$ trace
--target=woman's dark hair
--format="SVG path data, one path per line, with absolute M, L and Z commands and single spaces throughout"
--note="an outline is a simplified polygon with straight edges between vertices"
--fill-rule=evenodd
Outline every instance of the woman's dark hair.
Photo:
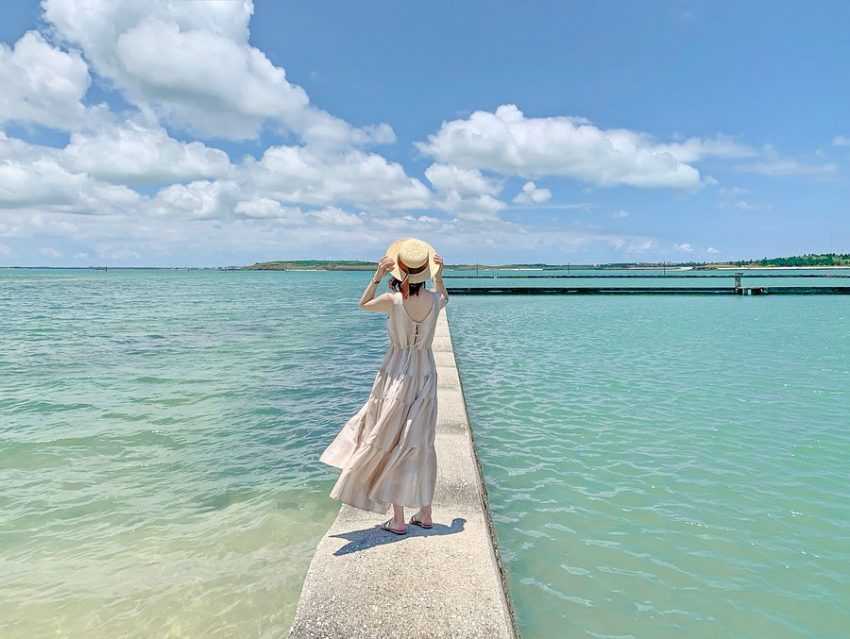
M 409 293 L 412 295 L 417 295 L 420 289 L 426 282 L 421 282 L 419 283 L 409 283 Z M 401 281 L 396 278 L 391 276 L 389 283 L 389 288 L 394 291 L 398 292 L 400 289 Z

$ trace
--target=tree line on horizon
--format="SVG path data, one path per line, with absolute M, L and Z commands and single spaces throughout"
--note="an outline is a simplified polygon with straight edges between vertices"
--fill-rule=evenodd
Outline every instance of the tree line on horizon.
M 799 256 L 772 258 L 765 258 L 755 261 L 750 260 L 730 262 L 730 264 L 738 266 L 754 265 L 791 267 L 796 266 L 850 266 L 850 254 L 830 253 L 823 254 L 807 254 Z

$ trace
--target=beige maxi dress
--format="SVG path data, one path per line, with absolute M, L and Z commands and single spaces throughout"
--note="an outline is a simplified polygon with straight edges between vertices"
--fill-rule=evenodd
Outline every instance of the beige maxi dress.
M 434 448 L 437 413 L 437 374 L 432 345 L 438 314 L 447 301 L 437 291 L 422 290 L 432 297 L 432 307 L 424 320 L 417 322 L 410 317 L 404 307 L 401 293 L 392 293 L 393 305 L 387 319 L 389 338 L 388 348 L 373 384 L 368 400 L 345 424 L 319 458 L 324 463 L 343 470 L 330 492 L 330 496 L 354 507 L 385 514 L 390 504 L 394 503 L 413 508 L 431 504 L 436 481 L 436 453 Z

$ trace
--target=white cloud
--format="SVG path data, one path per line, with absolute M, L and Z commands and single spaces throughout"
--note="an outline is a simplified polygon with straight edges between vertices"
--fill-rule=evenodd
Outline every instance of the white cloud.
M 166 217 L 154 218 L 143 214 L 105 217 L 81 216 L 71 217 L 54 213 L 9 211 L 0 217 L 0 241 L 8 242 L 17 255 L 37 255 L 38 247 L 53 246 L 65 252 L 68 262 L 76 252 L 88 252 L 87 263 L 138 265 L 243 264 L 255 260 L 278 259 L 282 257 L 351 257 L 376 259 L 382 254 L 389 242 L 403 234 L 414 234 L 429 241 L 446 257 L 468 255 L 471 247 L 481 248 L 480 259 L 498 259 L 506 248 L 517 256 L 545 252 L 569 262 L 568 256 L 575 251 L 615 251 L 625 257 L 642 255 L 658 246 L 654 238 L 587 229 L 535 228 L 499 219 L 475 220 L 456 216 L 451 219 L 440 219 L 432 215 L 414 215 L 406 213 L 356 212 L 339 209 L 342 215 L 329 211 L 333 206 L 313 211 L 321 221 L 306 213 L 304 223 L 283 222 L 279 219 L 247 218 L 238 214 L 201 221 L 190 215 L 174 211 Z M 56 236 L 73 244 L 62 246 L 52 243 Z
M 640 187 L 692 188 L 700 185 L 700 172 L 688 163 L 711 156 L 724 157 L 740 157 L 751 152 L 726 138 L 711 140 L 692 139 L 680 143 L 660 144 L 648 135 L 623 129 L 600 129 L 585 119 L 565 116 L 536 118 L 528 118 L 514 105 L 502 105 L 494 112 L 476 111 L 466 119 L 444 122 L 437 133 L 429 136 L 427 142 L 416 144 L 422 152 L 442 162 L 468 169 L 489 170 L 500 174 L 526 177 L 563 176 L 602 186 L 625 185 Z
M 225 177 L 233 170 L 227 154 L 198 142 L 181 142 L 171 137 L 159 126 L 148 126 L 134 120 L 118 124 L 99 118 L 99 129 L 89 125 L 83 131 L 71 133 L 69 144 L 63 148 L 50 147 L 28 143 L 0 132 L 0 159 L 24 163 L 48 159 L 59 165 L 70 174 L 86 174 L 85 177 L 122 184 L 136 184 L 187 181 L 204 177 Z
M 728 158 L 744 158 L 756 156 L 758 152 L 750 147 L 736 142 L 733 138 L 726 136 L 718 136 L 714 138 L 690 138 L 683 141 L 666 144 L 659 144 L 655 145 L 655 151 L 661 153 L 668 152 L 681 161 L 689 163 L 698 162 L 711 157 Z
M 266 55 L 249 44 L 249 22 L 254 9 L 251 0 L 228 2 L 155 2 L 140 0 L 43 0 L 44 17 L 66 42 L 79 46 L 97 73 L 110 80 L 130 101 L 144 112 L 154 112 L 171 123 L 204 136 L 237 139 L 256 138 L 266 122 L 296 133 L 309 142 L 325 144 L 387 143 L 396 140 L 392 129 L 387 124 L 357 128 L 311 105 L 307 94 L 300 86 L 290 83 L 283 68 L 274 66 Z
M 257 202 L 325 207 L 349 205 L 389 210 L 426 209 L 432 202 L 432 193 L 422 182 L 408 176 L 401 165 L 387 161 L 383 156 L 354 149 L 330 149 L 326 147 L 285 146 L 270 147 L 259 161 L 249 157 L 239 165 L 231 165 L 225 153 L 197 142 L 185 143 L 171 138 L 164 130 L 131 120 L 122 124 L 105 124 L 102 129 L 74 133 L 66 149 L 34 145 L 0 134 L 0 208 L 22 208 L 61 204 L 67 212 L 109 213 L 135 204 L 157 215 L 176 215 L 207 219 L 235 215 L 247 218 L 270 217 L 299 219 L 295 209 L 264 209 Z M 177 180 L 191 183 L 166 185 L 150 203 L 125 184 L 168 183 Z M 485 204 L 502 205 L 488 196 L 481 197 Z
M 692 253 L 694 250 L 690 243 L 681 243 L 677 244 L 674 244 L 674 249 L 681 252 L 688 253 Z
M 513 200 L 514 203 L 525 204 L 541 204 L 550 200 L 552 195 L 550 189 L 538 188 L 533 181 L 528 181 L 523 186 L 521 191 Z
M 506 204 L 496 197 L 502 190 L 502 183 L 484 176 L 478 169 L 467 169 L 451 165 L 434 163 L 425 172 L 427 177 L 437 191 L 433 201 L 434 206 L 442 210 L 456 212 L 461 219 L 480 220 L 493 219 L 498 212 L 506 208 Z
M 0 123 L 7 121 L 30 122 L 61 129 L 73 128 L 84 120 L 86 110 L 81 101 L 89 88 L 90 80 L 87 65 L 76 52 L 67 53 L 53 47 L 38 32 L 30 31 L 23 35 L 12 48 L 0 42 Z
M 119 213 L 136 206 L 142 199 L 136 192 L 122 185 L 107 184 L 94 179 L 87 175 L 68 171 L 54 158 L 46 155 L 42 157 L 25 158 L 21 160 L 7 159 L 0 162 L 0 208 L 19 209 L 36 207 L 53 211 L 78 214 L 104 214 Z
M 120 125 L 107 125 L 94 132 L 78 132 L 72 134 L 70 142 L 64 151 L 65 164 L 72 170 L 86 173 L 103 180 L 121 183 L 155 183 L 196 180 L 202 178 L 227 176 L 231 166 L 227 154 L 218 149 L 211 148 L 199 142 L 183 143 L 169 136 L 165 130 L 157 126 L 148 126 L 132 120 Z
M 771 156 L 759 161 L 743 164 L 736 167 L 740 172 L 753 173 L 768 176 L 826 176 L 836 174 L 839 168 L 834 163 L 814 164 L 808 164 L 794 159 Z
M 313 211 L 308 214 L 310 218 L 324 225 L 349 227 L 350 226 L 358 226 L 363 224 L 363 220 L 356 215 L 344 211 L 335 207 L 329 207 L 317 211 Z
M 833 138 L 832 143 L 835 146 L 839 146 L 843 147 L 846 146 L 850 146 L 850 136 L 838 135 Z
M 264 220 L 272 219 L 289 223 L 303 223 L 304 219 L 304 215 L 300 208 L 293 208 L 283 207 L 279 202 L 266 198 L 255 198 L 255 199 L 239 202 L 234 209 L 235 214 L 239 217 L 244 217 L 249 219 Z
M 110 125 L 98 132 L 74 133 L 68 146 L 63 149 L 30 144 L 0 133 L 0 209 L 47 209 L 54 212 L 100 215 L 137 212 L 145 206 L 147 199 L 123 183 L 165 182 L 205 175 L 226 175 L 230 170 L 229 158 L 221 151 L 209 148 L 200 143 L 182 143 L 168 136 L 162 129 L 144 127 L 130 121 L 124 125 Z M 209 203 L 201 198 L 196 184 L 182 189 L 176 186 L 154 204 L 153 211 L 160 211 L 167 205 L 185 213 L 193 202 L 198 208 L 196 216 L 211 217 Z M 184 197 L 174 200 L 180 192 Z
M 706 249 L 706 253 L 711 254 L 719 254 L 720 252 L 719 250 L 713 247 L 709 247 Z
M 268 148 L 259 161 L 249 159 L 240 168 L 240 179 L 246 191 L 283 202 L 322 206 L 337 204 L 347 204 L 364 207 L 378 207 L 390 209 L 420 209 L 429 206 L 432 193 L 419 180 L 407 176 L 402 166 L 374 153 L 367 153 L 356 149 L 334 150 L 294 146 L 274 146 Z
M 501 191 L 501 185 L 494 181 L 483 176 L 478 169 L 465 169 L 453 165 L 439 164 L 434 163 L 426 169 L 425 175 L 434 187 L 439 191 L 456 193 L 460 196 L 479 195 L 483 194 L 496 195 Z
M 470 198 L 462 198 L 458 200 L 444 200 L 438 203 L 439 208 L 444 210 L 455 211 L 458 218 L 465 219 L 483 221 L 495 219 L 498 212 L 506 208 L 507 205 L 502 201 L 486 194 Z
M 151 203 L 149 209 L 153 214 L 161 216 L 175 216 L 196 219 L 212 219 L 226 217 L 234 210 L 239 196 L 239 190 L 235 183 L 228 181 L 218 181 L 198 180 L 185 185 L 181 184 L 172 185 L 161 190 Z
M 55 149 L 48 147 L 30 144 L 20 139 L 9 137 L 2 131 L 0 131 L 0 160 L 14 160 L 20 162 L 32 160 L 47 157 L 54 157 L 56 153 Z

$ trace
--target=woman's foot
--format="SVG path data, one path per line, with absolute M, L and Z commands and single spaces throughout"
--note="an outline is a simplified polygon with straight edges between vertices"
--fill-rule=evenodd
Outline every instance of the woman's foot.
M 430 508 L 428 508 L 427 512 L 423 509 L 413 515 L 410 520 L 411 524 L 419 526 L 423 528 L 431 528 L 433 524 L 431 516 Z
M 400 524 L 393 519 L 389 519 L 381 524 L 381 528 L 386 531 L 399 535 L 403 535 L 407 532 L 406 527 L 403 521 Z
M 397 534 L 403 534 L 406 532 L 406 528 L 404 512 L 404 507 L 399 504 L 393 504 L 393 514 L 392 518 L 383 524 L 382 527 L 390 532 Z

